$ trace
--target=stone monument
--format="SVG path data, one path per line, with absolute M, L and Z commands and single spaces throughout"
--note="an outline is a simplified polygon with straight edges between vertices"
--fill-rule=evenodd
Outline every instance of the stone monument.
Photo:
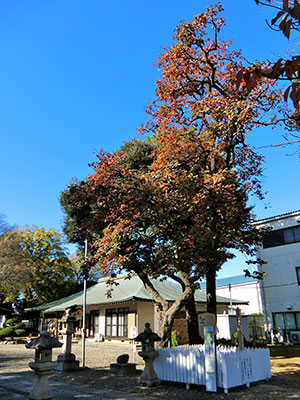
M 129 354 L 121 354 L 117 359 L 117 363 L 111 363 L 110 366 L 110 371 L 115 374 L 117 375 L 124 376 L 134 374 L 136 373 L 136 364 L 134 363 L 128 363 L 129 358 Z
M 26 348 L 31 349 L 35 349 L 35 361 L 29 363 L 29 367 L 33 370 L 37 377 L 37 380 L 29 397 L 29 399 L 40 400 L 53 399 L 49 388 L 48 381 L 48 377 L 51 371 L 56 367 L 57 363 L 54 361 L 52 361 L 52 348 L 61 347 L 63 343 L 60 343 L 56 337 L 51 337 L 49 333 L 47 324 L 43 324 L 40 336 L 25 345 Z
M 146 323 L 144 332 L 140 333 L 134 340 L 142 343 L 142 351 L 137 353 L 144 359 L 145 363 L 145 367 L 142 373 L 140 378 L 140 382 L 148 386 L 152 386 L 156 384 L 161 383 L 157 376 L 153 367 L 153 363 L 154 359 L 158 356 L 158 352 L 154 348 L 154 341 L 160 341 L 161 339 L 157 334 L 152 331 L 150 327 L 150 323 Z

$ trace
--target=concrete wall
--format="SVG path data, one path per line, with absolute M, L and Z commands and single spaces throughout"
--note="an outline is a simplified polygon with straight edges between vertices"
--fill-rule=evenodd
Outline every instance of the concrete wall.
M 225 338 L 232 339 L 232 334 L 237 331 L 237 319 L 235 315 L 229 315 L 223 314 L 221 315 L 217 315 L 217 337 L 220 338 Z M 242 316 L 242 328 L 244 336 L 248 341 L 249 339 L 249 330 L 248 317 L 246 316 Z
M 258 256 L 268 263 L 262 266 L 263 271 L 267 274 L 262 282 L 263 292 L 265 299 L 265 304 L 268 329 L 273 329 L 273 321 L 272 314 L 278 312 L 300 312 L 300 288 L 297 280 L 296 267 L 300 266 L 300 243 L 292 243 L 264 249 L 262 246 L 258 248 Z M 270 220 L 259 222 L 255 226 L 273 227 L 274 229 L 279 229 L 299 226 L 300 213 L 296 213 L 291 216 L 284 216 Z
M 137 302 L 137 326 L 138 334 L 144 331 L 145 327 L 145 323 L 149 322 L 153 331 L 155 330 L 154 319 L 154 304 L 153 302 L 141 301 L 142 302 Z

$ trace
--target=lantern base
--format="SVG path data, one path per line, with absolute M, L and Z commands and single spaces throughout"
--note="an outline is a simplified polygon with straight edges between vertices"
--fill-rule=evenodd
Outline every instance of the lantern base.
M 124 376 L 129 375 L 136 374 L 136 364 L 134 363 L 128 363 L 124 364 L 118 363 L 111 363 L 110 366 L 110 372 L 111 372 L 117 375 Z
M 59 354 L 57 358 L 57 366 L 55 369 L 56 372 L 61 372 L 74 371 L 79 370 L 79 361 L 78 361 L 73 353 L 68 353 L 70 354 Z
M 56 362 L 29 362 L 29 367 L 34 370 L 35 375 L 37 376 L 37 380 L 34 386 L 32 391 L 29 396 L 29 399 L 34 400 L 45 400 L 52 399 L 52 395 L 50 391 L 48 381 L 48 377 L 52 369 L 56 366 Z
M 144 351 L 137 353 L 143 358 L 145 362 L 145 366 L 144 370 L 141 375 L 140 380 L 141 383 L 150 387 L 151 386 L 157 385 L 161 382 L 160 381 L 157 376 L 153 366 L 153 362 L 156 357 L 158 356 L 158 352 L 154 351 L 148 351 L 150 352 Z

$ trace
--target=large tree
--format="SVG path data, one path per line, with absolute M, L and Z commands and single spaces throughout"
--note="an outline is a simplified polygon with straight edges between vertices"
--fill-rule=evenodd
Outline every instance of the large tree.
M 151 169 L 156 152 L 156 144 L 152 141 L 142 141 L 134 140 L 124 145 L 117 153 L 105 154 L 101 152 L 98 156 L 98 162 L 94 164 L 95 173 L 84 182 L 78 183 L 73 182 L 61 196 L 62 205 L 66 213 L 65 229 L 70 241 L 82 243 L 84 237 L 92 238 L 95 249 L 91 249 L 95 262 L 99 262 L 102 266 L 103 273 L 113 277 L 115 273 L 124 270 L 138 274 L 145 286 L 161 309 L 162 326 L 161 333 L 164 345 L 168 340 L 173 319 L 177 311 L 187 304 L 188 315 L 193 314 L 194 306 L 192 299 L 195 286 L 193 279 L 189 276 L 189 270 L 181 259 L 182 253 L 176 254 L 172 248 L 172 239 L 165 238 L 159 224 L 163 211 L 161 190 L 156 180 L 151 178 Z M 167 277 L 175 279 L 182 285 L 182 294 L 175 303 L 170 306 L 155 288 L 149 277 Z M 190 333 L 194 327 L 190 317 Z
M 57 299 L 73 291 L 78 286 L 72 270 L 72 265 L 67 255 L 64 241 L 59 233 L 53 230 L 46 230 L 42 228 L 25 228 L 12 230 L 0 235 L 0 293 L 6 300 L 12 302 L 21 309 Z
M 208 281 L 213 286 L 215 274 L 224 261 L 232 257 L 228 248 L 238 248 L 251 253 L 251 247 L 257 238 L 257 231 L 252 231 L 250 210 L 246 205 L 247 196 L 237 177 L 237 173 L 232 170 L 220 170 L 224 164 L 223 156 L 214 155 L 218 167 L 217 172 L 211 173 L 207 165 L 211 160 L 203 149 L 198 137 L 191 135 L 187 139 L 179 135 L 162 145 L 135 141 L 128 143 L 117 152 L 110 154 L 100 153 L 94 167 L 95 172 L 84 182 L 73 184 L 62 195 L 66 209 L 70 211 L 65 223 L 72 222 L 67 229 L 69 233 L 74 221 L 81 220 L 82 225 L 75 228 L 73 239 L 76 243 L 79 232 L 83 239 L 87 233 L 94 238 L 94 260 L 102 265 L 104 274 L 113 278 L 115 274 L 124 270 L 138 274 L 147 289 L 161 309 L 161 321 L 160 332 L 163 346 L 167 343 L 174 318 L 177 311 L 186 306 L 190 315 L 194 315 L 192 298 L 200 278 L 204 275 L 213 276 Z M 166 302 L 151 282 L 150 277 L 169 277 L 182 285 L 182 295 L 171 305 Z M 208 300 L 208 311 L 215 312 L 215 289 L 210 286 Z M 148 148 L 148 154 L 132 162 L 132 149 L 138 154 L 138 148 Z M 68 197 L 70 203 L 66 206 L 65 199 L 71 191 L 75 197 Z M 91 213 L 86 213 L 87 207 Z
M 237 81 L 238 72 L 243 70 L 245 62 L 240 52 L 230 50 L 231 42 L 222 40 L 218 35 L 225 21 L 220 15 L 222 8 L 219 4 L 214 7 L 209 7 L 207 11 L 195 17 L 191 23 L 182 23 L 175 32 L 174 44 L 159 57 L 157 64 L 161 72 L 161 79 L 157 81 L 156 97 L 147 110 L 152 118 L 141 128 L 141 132 L 153 132 L 156 136 L 156 141 L 162 144 L 162 149 L 166 148 L 172 160 L 176 139 L 179 146 L 192 137 L 197 143 L 202 152 L 203 186 L 196 198 L 200 198 L 204 201 L 198 211 L 208 218 L 198 227 L 206 233 L 212 232 L 204 246 L 207 252 L 202 261 L 208 279 L 207 290 L 208 311 L 215 312 L 214 277 L 216 271 L 229 255 L 225 250 L 232 247 L 251 253 L 246 240 L 231 231 L 235 229 L 244 231 L 248 240 L 251 229 L 251 217 L 234 221 L 238 224 L 227 224 L 226 217 L 232 205 L 232 212 L 237 212 L 236 217 L 246 211 L 247 194 L 253 193 L 263 198 L 259 179 L 261 171 L 261 159 L 247 143 L 249 134 L 256 128 L 276 124 L 286 118 L 284 107 L 279 107 L 282 100 L 282 93 L 274 88 L 275 80 L 262 78 L 254 85 L 250 85 L 243 81 Z M 232 193 L 240 196 L 240 211 L 235 202 L 231 202 Z M 218 232 L 228 233 L 227 242 L 220 241 Z M 166 157 L 163 149 L 161 160 L 162 171 L 169 169 L 163 167 Z M 217 204 L 220 197 L 223 203 L 221 207 Z M 232 192 L 227 190 L 226 185 L 230 185 Z M 278 111 L 276 116 L 272 110 Z
M 85 235 L 89 235 L 94 244 L 95 258 L 101 261 L 105 273 L 112 275 L 124 269 L 138 274 L 146 287 L 161 308 L 161 328 L 162 344 L 167 343 L 175 313 L 189 302 L 201 277 L 206 275 L 208 311 L 216 314 L 215 275 L 224 262 L 233 256 L 231 250 L 237 249 L 252 255 L 254 245 L 259 239 L 259 232 L 253 230 L 251 210 L 246 204 L 250 192 L 262 196 L 259 178 L 261 170 L 259 156 L 253 152 L 247 143 L 247 134 L 256 127 L 276 123 L 276 118 L 268 120 L 268 114 L 282 100 L 280 92 L 272 88 L 273 82 L 262 80 L 253 88 L 242 83 L 237 90 L 235 77 L 245 62 L 239 53 L 230 50 L 230 41 L 226 42 L 219 38 L 219 32 L 224 22 L 219 12 L 223 9 L 218 5 L 195 17 L 191 23 L 182 23 L 175 32 L 173 45 L 160 56 L 158 62 L 162 77 L 157 83 L 156 97 L 147 110 L 152 119 L 140 129 L 144 133 L 153 133 L 151 140 L 143 143 L 131 142 L 112 154 L 99 152 L 97 162 L 93 164 L 94 172 L 83 183 L 71 185 L 62 197 L 69 199 L 64 207 L 67 212 L 67 230 L 73 231 L 75 240 L 79 233 L 82 241 Z M 182 295 L 171 305 L 167 304 L 151 283 L 150 277 L 170 277 L 182 285 Z

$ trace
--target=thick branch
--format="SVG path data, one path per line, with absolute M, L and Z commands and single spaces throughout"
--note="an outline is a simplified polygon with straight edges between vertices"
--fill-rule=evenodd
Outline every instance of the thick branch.
M 160 294 L 155 288 L 154 286 L 147 275 L 142 273 L 138 273 L 139 278 L 141 279 L 145 287 L 148 292 L 156 302 L 161 304 L 164 310 L 167 310 L 168 308 L 168 303 Z

